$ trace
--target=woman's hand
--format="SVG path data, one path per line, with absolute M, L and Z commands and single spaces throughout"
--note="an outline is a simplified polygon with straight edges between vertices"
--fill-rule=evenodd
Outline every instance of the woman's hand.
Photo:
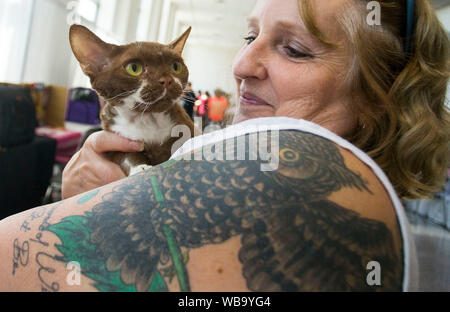
M 137 152 L 143 150 L 143 143 L 129 140 L 111 132 L 101 131 L 90 135 L 80 150 L 74 155 L 65 168 L 62 177 L 62 198 L 65 199 L 108 184 L 126 177 L 120 167 L 106 158 L 105 153 L 113 151 L 128 152 Z

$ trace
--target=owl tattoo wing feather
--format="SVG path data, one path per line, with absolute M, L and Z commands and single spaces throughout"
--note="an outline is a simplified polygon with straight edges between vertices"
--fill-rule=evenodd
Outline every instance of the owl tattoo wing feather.
M 158 180 L 158 188 L 164 198 L 164 203 L 156 199 L 155 185 L 150 182 L 149 173 L 138 175 L 117 187 L 94 207 L 88 223 L 93 232 L 90 239 L 95 246 L 96 257 L 105 262 L 108 270 L 119 270 L 124 284 L 134 284 L 137 290 L 147 290 L 158 267 L 171 262 L 170 252 L 162 226 L 170 228 L 180 248 L 189 250 L 211 244 L 220 244 L 235 236 L 240 236 L 242 245 L 238 253 L 248 288 L 257 291 L 374 290 L 366 284 L 366 264 L 376 259 L 383 267 L 383 289 L 401 290 L 402 280 L 402 263 L 394 249 L 392 234 L 383 223 L 362 217 L 358 214 L 327 199 L 327 196 L 345 187 L 350 187 L 371 193 L 361 176 L 348 169 L 338 149 L 333 143 L 314 135 L 293 131 L 283 131 L 280 135 L 280 161 L 278 171 L 261 173 L 258 161 L 177 161 L 169 168 L 156 167 L 150 174 Z

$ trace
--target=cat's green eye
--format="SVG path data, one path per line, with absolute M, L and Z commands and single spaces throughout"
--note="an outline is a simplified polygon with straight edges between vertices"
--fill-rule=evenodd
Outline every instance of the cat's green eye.
M 133 76 L 137 76 L 141 75 L 143 71 L 143 67 L 142 64 L 135 62 L 131 62 L 133 63 L 129 63 L 125 68 L 127 72 L 127 73 Z
M 182 66 L 181 63 L 177 62 L 174 62 L 172 65 L 172 71 L 176 74 L 180 74 L 182 70 Z

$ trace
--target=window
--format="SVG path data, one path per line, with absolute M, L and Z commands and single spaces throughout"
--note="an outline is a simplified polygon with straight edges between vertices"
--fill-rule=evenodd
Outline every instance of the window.
M 138 16 L 138 22 L 136 35 L 137 41 L 147 41 L 148 37 L 149 25 L 151 17 L 152 5 L 153 1 L 151 0 L 142 0 L 141 2 L 139 11 Z
M 111 33 L 113 30 L 114 21 L 116 10 L 117 4 L 117 0 L 102 0 L 99 2 L 99 6 L 98 17 L 96 23 L 98 29 L 102 30 L 102 31 Z
M 97 21 L 99 10 L 100 4 L 100 0 L 79 0 L 78 11 L 81 17 L 82 17 L 91 22 L 95 24 Z
M 0 36 L 1 40 L 0 59 L 0 81 L 17 83 L 22 81 L 24 64 L 26 53 L 31 17 L 34 1 L 26 0 L 2 0 L 0 3 Z

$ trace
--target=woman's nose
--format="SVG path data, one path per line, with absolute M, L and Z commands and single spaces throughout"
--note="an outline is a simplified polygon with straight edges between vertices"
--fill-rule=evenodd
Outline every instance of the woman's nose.
M 233 72 L 235 77 L 242 80 L 244 79 L 253 78 L 263 80 L 267 78 L 268 74 L 266 66 L 268 60 L 266 44 L 261 40 L 257 38 L 252 42 L 241 49 L 234 61 L 233 68 Z

